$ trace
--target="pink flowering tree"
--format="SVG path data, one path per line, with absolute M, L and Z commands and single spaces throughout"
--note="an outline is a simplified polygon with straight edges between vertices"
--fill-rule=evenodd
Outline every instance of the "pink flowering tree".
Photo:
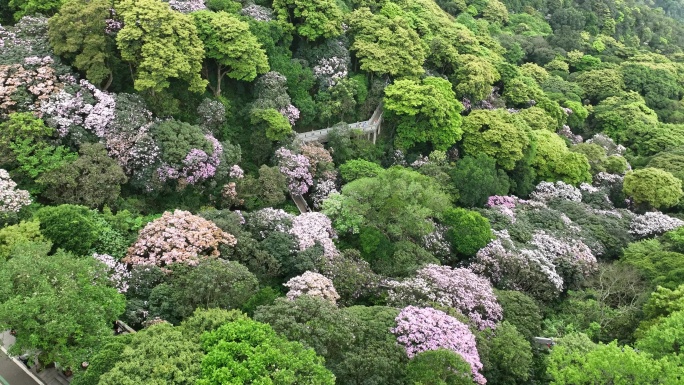
M 652 212 L 647 212 L 642 215 L 636 215 L 630 224 L 630 233 L 639 238 L 644 238 L 662 234 L 680 227 L 684 225 L 684 221 L 677 218 L 672 217 L 657 211 Z
M 449 350 L 458 354 L 470 365 L 473 376 L 473 380 L 479 384 L 486 384 L 486 380 L 480 372 L 483 368 L 477 349 L 475 337 L 467 325 L 441 311 L 430 308 L 423 308 L 408 306 L 401 311 L 395 320 L 398 325 L 390 331 L 397 336 L 397 342 L 405 347 L 409 358 L 413 357 L 417 354 L 425 351 L 436 350 L 441 348 Z
M 13 213 L 18 212 L 21 208 L 30 204 L 31 202 L 29 192 L 25 190 L 17 189 L 17 185 L 10 177 L 9 173 L 5 169 L 0 169 L 0 214 Z
M 340 253 L 333 242 L 335 235 L 331 221 L 325 214 L 317 212 L 308 212 L 295 217 L 292 221 L 292 227 L 289 232 L 296 237 L 300 250 L 305 250 L 313 246 L 318 242 L 323 247 L 325 257 L 332 258 Z
M 306 194 L 311 186 L 313 185 L 313 176 L 310 170 L 311 164 L 308 158 L 303 155 L 296 154 L 290 150 L 282 147 L 276 151 L 276 156 L 280 172 L 287 178 L 289 190 L 295 194 Z
M 274 209 L 269 207 L 255 211 L 246 214 L 246 227 L 253 235 L 259 239 L 265 239 L 270 233 L 275 231 L 284 233 L 288 233 L 292 228 L 292 224 L 295 217 L 281 209 Z
M 128 291 L 131 274 L 128 270 L 126 264 L 118 261 L 110 255 L 106 254 L 99 254 L 95 253 L 92 257 L 104 264 L 108 267 L 110 276 L 109 275 L 110 280 L 119 293 L 125 293 Z
M 455 268 L 430 264 L 417 271 L 416 276 L 400 282 L 390 282 L 390 287 L 388 302 L 397 305 L 409 305 L 429 306 L 433 304 L 453 308 L 469 318 L 478 329 L 495 328 L 496 324 L 502 317 L 502 308 L 498 303 L 492 287 L 488 279 L 479 276 L 466 268 Z
M 212 222 L 198 216 L 194 215 L 187 211 L 176 210 L 172 213 L 166 212 L 159 218 L 149 223 L 141 230 L 137 241 L 129 249 L 127 255 L 123 261 L 135 265 L 150 265 L 165 266 L 174 263 L 184 263 L 190 265 L 197 265 L 203 258 L 220 256 L 219 245 L 226 245 L 233 246 L 238 242 L 234 236 L 223 231 Z
M 334 287 L 332 281 L 328 278 L 318 273 L 307 271 L 302 274 L 302 275 L 294 277 L 284 284 L 289 290 L 286 296 L 289 300 L 294 300 L 302 295 L 307 295 L 324 299 L 333 303 L 335 303 L 340 297 Z

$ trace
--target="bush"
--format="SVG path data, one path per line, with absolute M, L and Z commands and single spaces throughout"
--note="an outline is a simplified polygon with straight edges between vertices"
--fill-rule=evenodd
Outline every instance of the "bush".
M 448 226 L 447 236 L 452 245 L 453 249 L 463 256 L 473 256 L 480 249 L 487 245 L 493 239 L 493 235 L 488 220 L 477 212 L 455 207 L 454 209 L 448 209 L 443 215 L 443 223 Z
M 36 212 L 36 216 L 40 221 L 40 225 L 41 231 L 47 238 L 51 240 L 56 248 L 61 248 L 79 255 L 87 255 L 99 237 L 97 224 L 92 213 L 87 207 L 75 205 L 65 204 L 65 205 L 45 207 Z

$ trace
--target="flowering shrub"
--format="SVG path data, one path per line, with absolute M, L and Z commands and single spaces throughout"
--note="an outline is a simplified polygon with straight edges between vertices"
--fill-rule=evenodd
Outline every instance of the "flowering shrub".
M 424 248 L 439 258 L 441 261 L 446 261 L 452 258 L 452 250 L 451 243 L 447 238 L 448 227 L 444 225 L 433 222 L 434 230 L 426 235 L 422 239 Z
M 298 241 L 300 250 L 305 250 L 319 242 L 323 248 L 325 257 L 331 258 L 337 255 L 338 251 L 333 242 L 335 235 L 330 219 L 325 214 L 316 212 L 308 212 L 295 217 L 292 221 L 292 227 L 289 233 L 295 236 Z
M 217 100 L 206 98 L 200 103 L 197 109 L 197 114 L 199 118 L 198 124 L 204 128 L 215 134 L 220 127 L 225 122 L 226 114 L 225 105 Z
M 311 196 L 313 203 L 313 207 L 316 209 L 321 209 L 323 201 L 328 198 L 331 194 L 339 192 L 337 191 L 335 180 L 325 179 L 317 183 Z
M 269 207 L 249 213 L 247 215 L 246 222 L 246 227 L 256 236 L 258 236 L 262 239 L 268 236 L 269 233 L 275 231 L 286 233 L 292 228 L 292 224 L 295 217 L 281 209 L 274 209 Z
M 535 249 L 518 249 L 514 245 L 506 231 L 497 233 L 498 238 L 479 250 L 469 267 L 473 272 L 488 277 L 496 287 L 501 289 L 521 291 L 541 300 L 549 300 L 554 298 L 562 291 L 564 283 L 563 279 L 556 270 L 556 267 L 549 258 L 540 251 Z
M 300 115 L 300 110 L 292 104 L 288 104 L 288 105 L 279 109 L 279 113 L 286 117 L 288 120 L 291 126 L 294 126 L 296 121 L 299 119 Z
M 273 12 L 271 9 L 258 5 L 252 3 L 246 6 L 241 10 L 241 15 L 248 16 L 258 21 L 269 21 L 273 20 Z
M 669 216 L 657 211 L 653 212 L 648 212 L 643 215 L 636 215 L 630 224 L 630 232 L 631 234 L 641 238 L 663 234 L 668 231 L 673 230 L 684 225 L 684 221 Z
M 330 179 L 334 179 L 337 175 L 331 175 L 334 171 L 334 166 L 333 159 L 329 151 L 320 144 L 313 142 L 315 143 L 307 143 L 302 145 L 300 149 L 302 155 L 306 157 L 309 161 L 311 173 L 317 177 L 322 177 Z
M 502 316 L 502 308 L 498 303 L 488 280 L 477 275 L 467 268 L 451 268 L 447 266 L 441 266 L 430 264 L 417 271 L 416 277 L 399 282 L 391 282 L 388 301 L 394 304 L 428 306 L 433 303 L 448 307 L 454 308 L 469 318 L 479 329 L 494 328 L 496 323 Z
M 533 246 L 554 264 L 558 270 L 564 272 L 564 286 L 568 287 L 593 273 L 597 267 L 597 261 L 589 247 L 580 240 L 562 240 L 545 233 L 544 231 L 538 231 L 533 234 L 530 244 Z
M 280 170 L 287 178 L 290 191 L 296 194 L 306 194 L 311 186 L 313 185 L 313 177 L 310 171 L 310 167 L 311 165 L 309 159 L 303 155 L 294 154 L 293 152 L 283 147 L 282 147 L 275 152 Z
M 16 189 L 17 185 L 10 177 L 9 173 L 5 169 L 0 169 L 0 213 L 5 212 L 18 212 L 22 207 L 30 204 L 31 202 L 30 196 L 28 191 L 19 189 Z
M 338 81 L 348 76 L 348 70 L 349 58 L 334 56 L 329 58 L 321 58 L 313 68 L 314 77 L 326 87 L 331 87 L 336 85 Z
M 623 155 L 626 149 L 623 145 L 618 145 L 609 137 L 602 133 L 598 133 L 591 138 L 586 141 L 586 143 L 593 143 L 598 145 L 602 147 L 606 150 L 606 155 Z
M 169 0 L 168 3 L 171 8 L 176 11 L 184 13 L 189 13 L 193 12 L 207 9 L 205 5 L 203 0 Z
M 284 286 L 290 288 L 286 296 L 290 300 L 294 300 L 302 295 L 307 295 L 322 298 L 335 304 L 340 297 L 335 289 L 331 280 L 323 275 L 309 271 L 305 271 L 302 275 L 294 277 L 284 284 Z
M 518 203 L 518 198 L 514 196 L 500 196 L 496 195 L 494 196 L 490 196 L 487 201 L 486 206 L 489 207 L 493 207 L 502 206 L 511 209 L 515 208 L 517 201 Z
M 189 265 L 197 265 L 202 257 L 217 257 L 219 253 L 218 247 L 222 244 L 233 246 L 238 242 L 235 237 L 223 231 L 210 221 L 194 215 L 187 211 L 176 210 L 172 213 L 166 212 L 159 218 L 149 223 L 141 230 L 137 241 L 129 248 L 127 256 L 123 261 L 130 264 L 154 265 L 163 266 L 175 263 L 185 263 Z
M 128 281 L 129 281 L 131 274 L 124 263 L 119 262 L 114 258 L 107 254 L 98 254 L 93 254 L 93 258 L 105 264 L 109 269 L 110 275 L 110 279 L 114 285 L 120 293 L 126 293 L 128 289 L 129 285 Z
M 582 198 L 582 195 L 580 190 L 572 186 L 561 181 L 554 182 L 556 183 L 548 182 L 542 182 L 537 185 L 535 189 L 530 195 L 531 199 L 544 202 L 553 199 L 561 199 L 580 202 Z
M 466 325 L 454 318 L 441 311 L 430 308 L 421 308 L 409 306 L 402 310 L 396 318 L 397 326 L 390 331 L 397 336 L 397 341 L 406 348 L 407 354 L 410 358 L 421 352 L 443 348 L 450 350 L 458 354 L 470 365 L 473 375 L 473 379 L 479 384 L 485 384 L 486 380 L 480 373 L 483 367 L 477 350 L 475 337 Z
M 583 139 L 581 135 L 576 135 L 573 133 L 568 125 L 563 125 L 562 129 L 556 132 L 559 136 L 567 138 L 571 143 L 571 144 L 575 145 L 583 142 Z

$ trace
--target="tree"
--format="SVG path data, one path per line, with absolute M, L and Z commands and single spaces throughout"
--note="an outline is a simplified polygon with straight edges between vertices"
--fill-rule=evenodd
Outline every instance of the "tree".
M 443 223 L 449 228 L 447 236 L 454 250 L 466 257 L 475 255 L 479 249 L 483 248 L 492 240 L 493 236 L 488 220 L 476 211 L 472 211 L 460 208 L 448 209 L 443 215 Z
M 642 337 L 637 340 L 635 347 L 640 350 L 651 354 L 656 358 L 661 358 L 669 355 L 679 357 L 682 352 L 681 349 L 684 342 L 684 311 L 676 311 L 662 318 L 655 324 L 645 331 Z
M 190 266 L 178 264 L 171 267 L 172 274 L 168 283 L 163 283 L 152 289 L 149 299 L 151 315 L 159 317 L 171 323 L 176 324 L 190 316 L 197 309 L 209 309 L 213 308 L 228 309 L 240 309 L 248 299 L 258 291 L 258 279 L 245 267 L 238 262 L 219 259 L 202 260 L 197 266 Z
M 352 159 L 339 166 L 339 171 L 344 181 L 348 183 L 360 178 L 369 177 L 376 177 L 383 169 L 381 165 L 362 159 Z
M 11 226 L 7 226 L 0 229 L 0 262 L 9 258 L 15 247 L 24 243 L 41 243 L 46 241 L 40 231 L 40 224 L 36 219 L 31 221 L 22 221 L 19 223 Z
M 499 166 L 505 170 L 511 170 L 515 167 L 515 163 L 523 158 L 525 151 L 530 144 L 530 129 L 522 119 L 501 109 L 495 110 L 474 110 L 464 119 L 463 128 L 463 147 L 465 154 L 473 156 L 482 153 L 494 158 Z
M 663 250 L 659 241 L 655 239 L 650 239 L 629 244 L 624 250 L 621 261 L 636 268 L 643 276 L 654 284 L 669 288 L 674 289 L 684 281 L 684 269 L 683 254 L 671 251 Z
M 458 56 L 457 63 L 457 67 L 454 75 L 449 78 L 454 85 L 455 94 L 461 98 L 466 97 L 474 101 L 484 100 L 492 91 L 492 85 L 500 79 L 500 75 L 496 69 L 490 62 L 483 58 L 474 55 L 467 54 Z
M 204 56 L 204 47 L 190 16 L 171 10 L 168 5 L 160 0 L 118 0 L 114 6 L 117 14 L 125 26 L 117 33 L 116 40 L 122 59 L 132 65 L 136 70 L 134 86 L 136 90 L 157 93 L 162 91 L 170 86 L 170 79 L 180 79 L 188 82 L 190 91 L 201 92 L 205 89 L 207 82 L 201 78 L 200 73 Z
M 100 377 L 99 385 L 146 384 L 190 385 L 197 383 L 201 373 L 202 350 L 200 345 L 184 334 L 182 328 L 175 328 L 167 322 L 161 322 L 139 331 L 132 336 L 130 344 L 124 349 L 119 359 L 112 368 Z
M 475 384 L 470 373 L 470 365 L 458 354 L 446 349 L 439 349 L 422 352 L 418 354 L 408 363 L 407 370 L 407 378 L 410 383 L 416 385 L 473 385 Z
M 644 204 L 648 206 L 656 208 L 671 207 L 677 204 L 684 193 L 682 191 L 682 182 L 676 178 L 669 172 L 654 168 L 645 168 L 628 173 L 624 178 L 623 192 L 630 197 L 638 204 Z
M 532 131 L 532 136 L 535 138 L 536 144 L 535 156 L 532 162 L 532 166 L 536 169 L 537 175 L 540 179 L 548 181 L 554 181 L 561 180 L 569 184 L 576 185 L 583 182 L 591 182 L 590 165 L 585 155 L 581 153 L 568 151 L 565 141 L 558 134 L 545 130 Z
M 285 139 L 294 132 L 293 131 L 290 123 L 286 117 L 278 111 L 272 108 L 267 109 L 258 109 L 253 111 L 251 115 L 251 123 L 255 125 L 260 125 L 264 126 L 266 138 L 272 141 L 281 141 Z
M 4 330 L 9 329 L 15 330 L 17 339 L 10 349 L 10 354 L 19 355 L 28 352 L 37 355 L 44 365 L 56 361 L 65 368 L 76 368 L 82 361 L 86 361 L 91 352 L 107 337 L 113 334 L 112 324 L 124 310 L 126 300 L 110 284 L 106 266 L 92 258 L 78 258 L 63 251 L 47 256 L 47 250 L 35 254 L 26 248 L 32 244 L 15 249 L 13 257 L 3 264 L 0 274 L 0 325 Z
M 64 0 L 9 0 L 8 4 L 11 9 L 16 10 L 14 17 L 17 21 L 23 17 L 38 14 L 53 15 L 60 7 Z
M 327 204 L 328 200 L 324 202 L 324 212 L 331 217 L 335 228 L 358 233 L 359 224 L 380 230 L 393 239 L 400 240 L 409 237 L 419 238 L 431 231 L 433 226 L 428 219 L 434 217 L 439 217 L 450 204 L 450 197 L 443 192 L 437 181 L 431 178 L 410 170 L 399 167 L 395 167 L 385 170 L 374 178 L 362 178 L 347 184 L 342 189 L 340 202 L 333 201 Z
M 121 358 L 124 350 L 131 341 L 133 334 L 122 334 L 112 338 L 103 343 L 96 353 L 88 357 L 88 366 L 85 372 L 80 371 L 75 373 L 73 380 L 70 384 L 77 385 L 98 385 L 101 376 L 105 373 L 112 369 Z
M 265 383 L 284 384 L 305 383 L 331 385 L 335 383 L 335 376 L 323 366 L 323 359 L 312 350 L 306 348 L 297 342 L 290 342 L 281 337 L 268 325 L 248 319 L 240 319 L 225 324 L 214 331 L 205 333 L 202 337 L 202 348 L 207 352 L 202 361 L 202 376 L 195 384 L 200 385 L 223 384 L 227 382 L 242 383 Z
M 495 290 L 495 295 L 503 310 L 503 319 L 515 327 L 527 340 L 531 340 L 533 337 L 538 336 L 541 331 L 542 315 L 539 305 L 529 296 L 519 291 L 509 290 Z
M 136 243 L 130 247 L 124 262 L 134 264 L 165 266 L 174 263 L 184 263 L 192 265 L 198 264 L 201 258 L 212 257 L 217 257 L 220 253 L 218 249 L 221 244 L 234 246 L 237 242 L 234 236 L 223 231 L 213 223 L 198 216 L 193 215 L 188 211 L 176 210 L 172 213 L 166 212 L 159 218 L 147 224 L 140 232 Z
M 49 19 L 48 23 L 49 29 L 48 34 L 50 43 L 55 53 L 70 60 L 73 66 L 86 74 L 86 79 L 95 85 L 102 85 L 105 90 L 110 86 L 113 80 L 112 66 L 117 62 L 114 39 L 106 35 L 106 19 L 110 18 L 111 1 L 103 0 L 84 1 L 80 0 L 69 0 L 62 5 L 59 12 Z
M 340 35 L 342 31 L 343 14 L 336 2 L 329 0 L 277 0 L 273 2 L 273 7 L 280 21 L 294 24 L 298 34 L 308 40 L 315 40 L 321 37 L 326 38 L 331 38 Z
M 496 170 L 496 160 L 488 155 L 481 153 L 473 156 L 468 155 L 456 163 L 456 167 L 452 170 L 450 174 L 453 186 L 458 190 L 458 200 L 461 205 L 468 207 L 475 207 L 485 205 L 489 196 L 498 195 L 507 195 L 509 188 L 509 182 L 506 173 L 502 170 Z
M 494 330 L 486 330 L 477 335 L 477 346 L 483 365 L 483 374 L 489 382 L 499 385 L 506 385 L 525 384 L 530 377 L 532 371 L 533 361 L 532 349 L 530 343 L 516 328 L 513 324 L 503 320 Z
M 450 82 L 441 78 L 433 77 L 428 77 L 420 81 L 406 79 L 398 80 L 385 89 L 384 108 L 392 115 L 396 116 L 399 123 L 396 130 L 395 144 L 401 148 L 407 149 L 419 143 L 430 142 L 437 150 L 446 150 L 460 140 L 462 134 L 460 113 L 463 108 L 460 102 L 456 99 Z
M 50 206 L 44 207 L 37 211 L 35 215 L 40 222 L 41 226 L 41 232 L 49 239 L 53 242 L 55 247 L 64 249 L 79 255 L 86 255 L 97 240 L 99 236 L 99 229 L 95 220 L 95 216 L 87 207 L 76 205 L 65 204 L 58 206 Z
M 402 17 L 389 18 L 381 14 L 372 14 L 370 9 L 364 7 L 356 10 L 349 16 L 349 24 L 353 39 L 350 50 L 355 51 L 360 63 L 360 69 L 380 75 L 387 74 L 391 76 L 415 76 L 420 75 L 425 71 L 422 67 L 426 57 L 427 49 L 425 43 L 421 41 L 420 36 L 410 27 L 408 22 Z
M 44 196 L 53 202 L 60 203 L 80 204 L 92 208 L 99 208 L 106 204 L 113 204 L 119 196 L 122 184 L 126 183 L 127 179 L 122 169 L 113 159 L 108 156 L 106 148 L 101 143 L 94 144 L 84 143 L 79 150 L 80 157 L 72 162 L 63 164 L 56 168 L 43 174 L 36 181 L 45 186 Z
M 576 81 L 583 89 L 585 97 L 595 104 L 609 97 L 619 95 L 624 89 L 624 82 L 621 74 L 618 70 L 610 69 L 598 69 L 582 72 L 577 76 Z
M 17 189 L 17 185 L 10 177 L 9 173 L 5 169 L 0 169 L 0 214 L 5 215 L 9 213 L 15 213 L 20 211 L 22 207 L 29 205 L 31 201 L 29 192 L 25 190 Z
M 216 73 L 216 86 L 209 85 L 216 97 L 221 96 L 221 84 L 224 76 L 239 80 L 250 81 L 254 80 L 257 75 L 265 73 L 269 71 L 268 57 L 255 36 L 250 32 L 249 24 L 226 12 L 199 11 L 191 13 L 198 31 L 198 35 L 204 44 L 206 58 L 212 60 Z M 204 69 L 205 75 L 209 79 L 209 68 L 205 65 Z

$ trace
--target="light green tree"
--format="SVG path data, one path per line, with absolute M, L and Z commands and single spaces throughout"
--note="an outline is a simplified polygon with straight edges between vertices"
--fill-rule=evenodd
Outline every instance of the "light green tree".
M 200 76 L 204 54 L 204 48 L 191 17 L 182 13 L 171 10 L 168 4 L 158 0 L 118 0 L 114 7 L 119 18 L 123 19 L 124 27 L 117 33 L 116 40 L 122 59 L 135 68 L 135 90 L 142 91 L 160 92 L 170 86 L 170 79 L 180 79 L 188 82 L 190 91 L 203 92 L 207 84 Z
M 198 35 L 204 44 L 206 58 L 210 60 L 216 76 L 215 86 L 209 85 L 217 97 L 221 95 L 221 84 L 224 76 L 239 80 L 250 81 L 254 80 L 257 75 L 266 73 L 270 69 L 265 51 L 254 35 L 250 32 L 249 24 L 226 12 L 199 11 L 191 13 L 198 31 Z M 209 78 L 209 67 L 205 64 L 204 68 L 205 76 Z
M 385 89 L 384 108 L 391 116 L 395 116 L 399 122 L 396 130 L 395 145 L 401 148 L 410 148 L 416 144 L 430 142 L 437 150 L 446 150 L 459 140 L 462 134 L 460 113 L 463 108 L 462 104 L 456 99 L 450 82 L 444 79 L 435 77 L 429 77 L 419 81 L 407 79 L 398 80 Z
M 545 130 L 531 131 L 536 141 L 536 152 L 531 165 L 536 169 L 538 177 L 543 180 L 552 181 L 561 180 L 570 184 L 576 185 L 582 182 L 591 182 L 590 166 L 586 156 L 578 152 L 570 152 L 564 140 L 555 133 Z
M 458 98 L 467 97 L 474 101 L 484 100 L 492 92 L 492 85 L 500 79 L 500 74 L 492 64 L 484 58 L 469 54 L 464 55 L 459 55 L 457 59 L 457 66 L 453 75 L 449 77 L 450 81 L 454 84 L 454 89 Z
M 485 154 L 495 159 L 498 166 L 506 170 L 511 170 L 515 167 L 515 163 L 523 158 L 524 152 L 530 144 L 530 128 L 522 119 L 501 109 L 495 110 L 475 110 L 464 119 L 463 128 L 463 149 L 467 155 Z
M 682 191 L 682 182 L 669 172 L 654 168 L 645 168 L 628 173 L 625 177 L 623 187 L 623 192 L 628 196 L 634 199 L 635 203 L 640 204 L 645 204 L 651 207 L 658 208 L 671 207 L 677 204 L 684 193 Z
M 297 33 L 306 39 L 311 40 L 315 40 L 321 37 L 326 38 L 336 37 L 342 33 L 342 29 L 343 13 L 335 1 L 331 0 L 274 0 L 273 7 L 280 21 L 293 24 Z

